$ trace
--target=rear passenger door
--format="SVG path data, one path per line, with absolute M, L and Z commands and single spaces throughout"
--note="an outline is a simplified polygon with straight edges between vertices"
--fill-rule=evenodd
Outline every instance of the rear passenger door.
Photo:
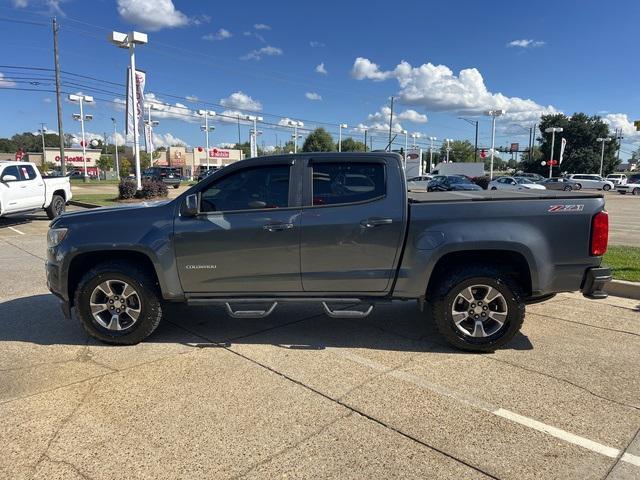
M 19 166 L 21 177 L 21 187 L 24 192 L 24 208 L 41 208 L 44 203 L 44 181 L 41 176 L 38 175 L 34 167 L 28 164 L 24 164 Z
M 345 160 L 332 159 L 324 156 L 319 159 L 307 160 L 304 187 L 304 204 L 301 217 L 301 273 L 303 290 L 309 292 L 353 292 L 372 293 L 385 292 L 390 288 L 402 241 L 407 205 L 403 189 L 396 187 L 401 185 L 399 166 L 394 162 L 387 164 L 384 157 L 377 159 L 370 156 Z

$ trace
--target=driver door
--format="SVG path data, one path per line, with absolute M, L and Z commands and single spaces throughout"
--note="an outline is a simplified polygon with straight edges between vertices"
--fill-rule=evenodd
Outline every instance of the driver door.
M 185 292 L 214 295 L 219 293 L 256 294 L 275 292 L 300 292 L 302 288 L 300 273 L 300 201 L 294 187 L 298 182 L 293 181 L 295 168 L 290 158 L 265 165 L 261 164 L 232 170 L 204 186 L 200 193 L 200 213 L 193 217 L 178 216 L 174 223 L 176 259 L 181 282 Z

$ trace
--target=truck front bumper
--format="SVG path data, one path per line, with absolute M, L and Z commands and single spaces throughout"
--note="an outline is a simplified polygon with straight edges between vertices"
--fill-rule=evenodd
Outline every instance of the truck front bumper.
M 605 298 L 609 295 L 603 290 L 606 283 L 612 280 L 611 270 L 606 267 L 594 267 L 586 270 L 582 284 L 581 291 L 586 298 L 593 299 L 601 299 Z

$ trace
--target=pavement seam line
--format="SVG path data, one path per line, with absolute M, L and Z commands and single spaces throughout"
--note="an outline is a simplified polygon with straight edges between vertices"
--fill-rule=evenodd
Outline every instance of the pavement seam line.
M 357 414 L 420 445 L 428 449 L 436 452 L 488 477 L 496 480 L 500 480 L 498 477 L 475 466 L 445 451 L 431 445 L 421 440 L 366 413 L 337 399 L 333 398 L 326 394 L 273 368 L 247 356 L 231 349 L 230 347 L 220 347 L 224 350 L 279 376 L 312 392 Z M 209 342 L 214 341 L 198 333 L 191 331 L 185 327 L 181 327 L 186 331 Z
M 573 324 L 581 325 L 597 329 L 608 331 L 640 337 L 640 334 L 632 332 L 621 330 L 609 328 L 607 327 L 597 326 L 585 323 L 561 318 L 550 315 L 532 312 L 530 312 L 530 315 L 534 315 L 539 316 L 546 318 Z
M 603 480 L 608 479 L 615 469 L 618 464 L 622 461 L 633 464 L 640 467 L 640 457 L 632 454 L 627 453 L 627 451 L 637 437 L 640 441 L 640 427 L 636 433 L 631 439 L 628 443 L 624 450 L 622 450 L 615 463 L 611 467 L 607 473 L 603 478 Z
M 446 396 L 475 408 L 543 433 L 611 458 L 617 458 L 631 464 L 640 466 L 640 457 L 630 454 L 625 457 L 620 450 L 572 433 L 536 420 L 493 405 L 488 402 L 452 390 L 447 387 L 431 382 L 423 377 L 402 371 L 391 371 L 388 375 L 441 395 Z M 358 363 L 379 371 L 388 368 L 376 361 L 349 352 L 341 352 L 331 347 L 332 352 Z
M 28 251 L 13 243 L 9 241 L 6 238 L 2 240 L 4 241 L 10 245 L 22 251 L 23 252 L 28 254 L 40 260 L 46 261 L 46 257 L 41 257 L 33 253 Z

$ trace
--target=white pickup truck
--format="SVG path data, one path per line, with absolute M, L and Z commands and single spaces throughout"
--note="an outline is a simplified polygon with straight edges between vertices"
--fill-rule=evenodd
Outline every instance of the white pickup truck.
M 68 177 L 42 177 L 35 164 L 27 162 L 7 161 L 0 161 L 0 217 L 17 213 L 24 213 L 40 209 L 44 209 L 49 219 L 53 219 L 63 213 L 66 205 L 72 197 L 70 182 Z

